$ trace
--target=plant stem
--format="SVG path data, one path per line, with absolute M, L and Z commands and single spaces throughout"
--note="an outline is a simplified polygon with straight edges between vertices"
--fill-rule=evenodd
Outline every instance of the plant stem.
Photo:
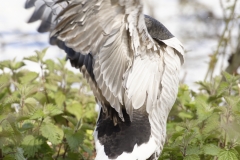
M 61 143 L 59 147 L 57 155 L 55 159 L 57 160 L 58 156 L 59 158 L 61 148 L 63 143 Z
M 67 144 L 64 152 L 63 157 L 64 159 L 65 157 L 69 146 Z
M 219 41 L 218 44 L 217 48 L 213 55 L 211 57 L 211 61 L 210 59 L 208 70 L 204 80 L 206 81 L 206 80 L 209 76 L 211 80 L 216 66 L 216 62 L 217 63 L 220 50 L 221 47 L 223 42 L 225 41 L 225 35 L 229 29 L 229 26 L 231 21 L 234 17 L 235 10 L 236 6 L 237 0 L 235 0 L 233 5 L 231 11 L 229 18 L 223 18 L 225 19 L 225 27 L 223 31 Z M 225 17 L 225 15 L 223 16 Z

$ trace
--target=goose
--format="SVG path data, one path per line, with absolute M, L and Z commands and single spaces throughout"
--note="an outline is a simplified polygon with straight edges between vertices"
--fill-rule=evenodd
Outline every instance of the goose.
M 57 46 L 65 51 L 72 66 L 80 70 L 89 83 L 100 109 L 96 127 L 94 133 L 94 137 L 96 152 L 95 160 L 156 160 L 162 152 L 166 137 L 166 125 L 168 115 L 175 101 L 178 90 L 180 68 L 184 61 L 184 50 L 182 45 L 177 38 L 173 36 L 163 24 L 151 17 L 143 14 L 143 0 L 27 0 L 25 6 L 27 8 L 35 7 L 35 10 L 28 22 L 42 21 L 37 31 L 50 33 L 50 44 Z

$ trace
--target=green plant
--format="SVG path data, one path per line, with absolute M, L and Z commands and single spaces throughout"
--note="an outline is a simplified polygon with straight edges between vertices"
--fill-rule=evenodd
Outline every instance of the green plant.
M 49 59 L 44 61 L 44 56 L 47 49 L 40 52 L 36 50 L 36 55 L 25 58 L 23 62 L 14 60 L 9 60 L 0 62 L 0 159 L 8 160 L 15 159 L 19 160 L 30 159 L 67 159 L 71 160 L 78 159 L 92 159 L 94 149 L 93 144 L 93 139 L 92 135 L 96 121 L 95 102 L 94 98 L 87 83 L 83 78 L 81 74 L 74 73 L 66 68 L 66 61 L 63 59 L 58 59 L 57 62 Z M 40 68 L 40 73 L 34 72 L 24 68 L 26 60 L 36 64 Z
M 239 82 L 240 76 L 232 76 L 229 74 L 224 72 L 222 77 L 217 77 L 210 82 L 198 82 L 200 89 L 198 93 L 192 91 L 185 85 L 180 86 L 177 100 L 168 118 L 167 131 L 168 137 L 162 154 L 159 160 L 176 160 L 180 159 L 189 160 L 236 160 L 240 159 L 240 89 Z
M 89 87 L 81 74 L 74 73 L 66 68 L 66 61 L 59 59 L 56 62 L 52 60 L 44 60 L 44 56 L 47 50 L 40 51 L 36 51 L 36 56 L 26 57 L 22 63 L 15 60 L 4 61 L 0 62 L 0 159 L 7 160 L 18 159 L 16 160 L 33 159 L 63 159 L 67 160 L 82 159 L 93 159 L 94 155 L 93 139 L 92 135 L 96 121 L 95 102 Z M 187 160 L 236 160 L 240 159 L 240 89 L 239 82 L 240 76 L 232 76 L 227 73 L 223 73 L 223 76 L 218 76 L 210 82 L 198 82 L 200 88 L 198 92 L 193 92 L 185 85 L 180 85 L 177 100 L 168 118 L 167 133 L 167 140 L 163 151 L 160 160 L 178 160 L 182 159 Z M 28 70 L 24 63 L 31 60 L 31 64 L 37 64 L 40 70 L 39 73 Z

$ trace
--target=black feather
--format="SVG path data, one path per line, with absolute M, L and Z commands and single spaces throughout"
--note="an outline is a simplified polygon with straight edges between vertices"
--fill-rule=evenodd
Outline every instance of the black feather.
M 37 10 L 35 10 L 35 11 L 31 17 L 28 22 L 30 22 L 28 23 L 34 22 L 41 19 L 42 16 L 44 12 L 46 6 L 44 4 Z
M 129 115 L 125 112 L 127 111 L 123 110 L 123 114 L 125 121 L 124 123 L 119 117 L 118 122 L 120 122 L 116 125 L 114 125 L 113 120 L 105 113 L 101 110 L 99 119 L 97 125 L 96 131 L 98 132 L 98 138 L 101 144 L 104 145 L 104 150 L 106 154 L 108 157 L 113 159 L 125 152 L 129 153 L 133 151 L 134 146 L 137 144 L 138 146 L 149 141 L 151 133 L 151 129 L 150 124 L 147 113 L 139 109 L 140 110 L 133 110 L 133 118 L 131 123 Z M 118 113 L 113 109 L 112 107 L 112 112 L 116 112 L 117 115 Z

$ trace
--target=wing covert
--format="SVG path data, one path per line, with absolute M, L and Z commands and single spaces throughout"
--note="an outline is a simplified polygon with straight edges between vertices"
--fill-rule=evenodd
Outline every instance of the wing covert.
M 92 66 L 94 77 L 94 82 L 100 90 L 102 95 L 118 113 L 122 119 L 121 111 L 124 107 L 131 118 L 133 108 L 134 110 L 142 107 L 146 107 L 146 111 L 150 114 L 157 104 L 159 99 L 166 93 L 170 93 L 174 98 L 176 95 L 176 78 L 182 61 L 181 57 L 183 53 L 181 45 L 175 45 L 175 41 L 160 40 L 167 45 L 159 45 L 148 33 L 144 19 L 142 1 L 143 0 L 73 0 L 69 1 L 59 0 L 28 0 L 26 4 L 26 8 L 31 7 L 35 4 L 35 12 L 29 21 L 43 20 L 39 29 L 40 32 L 46 31 L 50 31 L 50 37 L 53 42 L 60 41 L 69 48 L 73 49 L 77 53 L 84 55 L 91 54 L 93 58 Z M 164 78 L 169 78 L 168 83 L 165 83 Z M 174 85 L 174 89 L 171 88 L 170 83 Z M 172 62 L 171 58 L 175 59 Z
M 85 54 L 92 53 L 95 62 L 93 69 L 95 80 L 103 95 L 111 105 L 119 114 L 122 118 L 121 111 L 122 107 L 124 107 L 131 113 L 132 104 L 124 105 L 124 88 L 123 83 L 124 79 L 124 75 L 131 67 L 134 57 L 142 54 L 146 54 L 147 50 L 155 50 L 157 49 L 153 40 L 148 33 L 146 27 L 143 14 L 142 13 L 142 1 L 108 0 L 75 0 L 64 9 L 57 17 L 60 21 L 51 33 L 51 37 L 55 37 L 64 42 L 69 47 L 80 53 Z

